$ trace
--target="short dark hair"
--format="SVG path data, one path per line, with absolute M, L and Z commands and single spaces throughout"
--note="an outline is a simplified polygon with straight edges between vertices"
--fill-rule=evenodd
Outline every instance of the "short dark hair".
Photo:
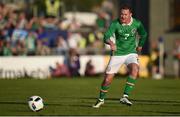
M 132 14 L 132 9 L 130 5 L 128 4 L 122 4 L 120 7 L 120 11 L 123 9 L 128 9 Z

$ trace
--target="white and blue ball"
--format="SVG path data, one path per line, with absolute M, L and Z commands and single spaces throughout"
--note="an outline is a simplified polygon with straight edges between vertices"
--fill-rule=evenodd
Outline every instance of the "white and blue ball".
M 33 111 L 36 112 L 42 110 L 44 106 L 43 101 L 43 99 L 39 96 L 31 96 L 28 101 L 29 108 Z

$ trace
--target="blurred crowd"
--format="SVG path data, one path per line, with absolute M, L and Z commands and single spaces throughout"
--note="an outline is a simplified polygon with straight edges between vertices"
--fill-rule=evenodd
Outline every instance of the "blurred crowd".
M 63 63 L 59 63 L 58 61 L 54 64 L 56 64 L 55 67 L 49 66 L 49 70 L 51 75 L 51 77 L 58 77 L 62 76 L 71 77 L 81 76 L 80 72 L 79 71 L 81 67 L 80 60 L 80 56 L 77 52 L 76 49 L 70 49 L 69 52 L 65 58 Z M 93 76 L 98 74 L 95 71 L 95 67 L 92 63 L 92 61 L 93 60 L 89 59 L 86 64 L 85 66 L 84 75 L 87 76 Z
M 151 76 L 156 79 L 160 79 L 163 78 L 164 75 L 166 75 L 165 70 L 166 67 L 169 67 L 167 66 L 168 64 L 166 63 L 170 62 L 166 59 L 169 57 L 169 59 L 172 55 L 173 65 L 172 67 L 173 71 L 173 76 L 177 78 L 180 78 L 180 39 L 175 39 L 173 46 L 173 48 L 170 52 L 170 53 L 167 54 L 166 50 L 165 52 L 165 48 L 166 47 L 161 47 L 161 43 L 163 42 L 151 42 L 151 48 L 150 57 L 149 55 L 150 59 L 148 65 L 148 67 L 150 75 Z M 162 45 L 164 46 L 164 44 Z
M 68 19 L 63 17 L 58 10 L 60 6 L 59 0 L 44 0 L 45 6 L 46 4 L 46 9 L 38 14 L 32 12 L 32 7 L 30 8 L 31 5 L 27 5 L 22 9 L 18 9 L 17 10 L 18 6 L 13 6 L 8 4 L 0 3 L 0 56 L 19 56 L 52 55 L 62 55 L 68 58 L 64 61 L 63 65 L 56 63 L 56 68 L 49 67 L 53 76 L 58 76 L 56 75 L 62 74 L 66 76 L 70 76 L 73 74 L 79 75 L 79 73 L 70 73 L 72 66 L 76 66 L 74 71 L 79 71 L 80 67 L 77 62 L 71 66 L 71 56 L 75 53 L 76 57 L 72 57 L 77 59 L 79 55 L 98 54 L 104 54 L 109 53 L 109 48 L 103 44 L 103 34 L 106 28 L 107 28 L 114 17 L 113 10 L 114 6 L 111 0 L 104 0 L 99 8 L 95 6 L 92 11 L 97 14 L 96 24 L 90 26 L 88 25 L 79 23 L 76 18 Z M 164 70 L 160 70 L 160 54 L 158 44 L 151 43 L 151 51 L 149 55 L 150 59 L 148 66 L 150 72 L 153 77 L 159 77 L 164 74 Z M 173 43 L 175 43 L 173 52 L 174 60 L 174 66 L 176 77 L 180 77 L 180 43 L 177 38 L 177 41 Z M 89 75 L 94 73 L 92 63 L 91 65 L 91 59 L 87 64 L 87 69 L 85 74 Z M 165 59 L 167 58 L 166 51 L 163 56 L 164 61 L 161 65 L 165 68 Z M 64 71 L 58 71 L 59 68 L 60 70 L 63 66 Z
M 70 48 L 76 49 L 81 54 L 97 54 L 95 53 L 101 54 L 105 53 L 106 49 L 104 51 L 104 45 L 102 40 L 103 36 L 103 30 L 107 25 L 107 21 L 110 21 L 110 14 L 108 15 L 104 11 L 100 11 L 97 19 L 97 23 L 93 26 L 88 26 L 80 24 L 74 19 L 70 20 L 63 18 L 56 17 L 56 14 L 48 14 L 40 16 L 29 15 L 28 9 L 20 10 L 13 9 L 13 7 L 10 7 L 6 4 L 1 3 L 0 6 L 0 56 L 18 56 L 41 55 L 67 55 Z M 49 0 L 50 3 L 53 0 Z

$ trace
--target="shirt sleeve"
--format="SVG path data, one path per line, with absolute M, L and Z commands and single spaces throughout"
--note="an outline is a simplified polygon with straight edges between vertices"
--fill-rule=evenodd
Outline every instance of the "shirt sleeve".
M 138 46 L 141 47 L 143 46 L 147 38 L 147 33 L 144 27 L 140 21 L 140 24 L 137 30 L 140 37 L 139 41 Z
M 116 28 L 115 22 L 112 22 L 108 29 L 107 30 L 104 34 L 104 40 L 103 38 L 104 42 L 105 44 L 106 42 L 106 41 L 110 39 L 112 36 L 113 38 Z

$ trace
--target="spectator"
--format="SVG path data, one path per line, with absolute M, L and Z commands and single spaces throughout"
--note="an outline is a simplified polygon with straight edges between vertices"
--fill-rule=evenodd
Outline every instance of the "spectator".
M 176 40 L 175 43 L 174 50 L 173 55 L 174 53 L 174 67 L 175 77 L 178 78 L 180 77 L 180 40 Z
M 17 44 L 15 49 L 16 49 L 15 53 L 13 54 L 18 55 L 24 56 L 27 55 L 27 49 L 25 44 L 26 44 L 25 40 L 18 40 Z
M 67 65 L 70 72 L 71 76 L 80 76 L 79 69 L 80 71 L 80 64 L 79 55 L 76 50 L 77 49 L 70 49 L 69 51 L 69 55 L 67 57 L 65 61 L 66 66 Z
M 97 29 L 98 28 L 102 29 L 106 28 L 107 24 L 106 25 L 105 13 L 102 11 L 101 10 L 98 14 L 98 16 L 96 20 Z
M 86 65 L 85 72 L 85 76 L 94 76 L 95 74 L 95 69 L 92 63 L 92 62 L 91 58 L 87 63 Z
M 153 51 L 152 49 L 151 60 L 152 64 L 151 68 L 152 72 L 152 77 L 154 78 L 161 77 L 159 71 L 160 73 L 159 68 L 159 64 L 160 66 L 159 59 L 159 50 L 156 48 L 155 47 Z
M 48 46 L 44 45 L 42 41 L 43 40 L 37 40 L 37 44 L 36 47 L 37 45 L 36 50 L 36 55 L 49 55 L 50 53 L 50 48 L 49 50 Z
M 19 29 L 17 24 L 16 27 L 14 30 L 11 38 L 12 40 L 13 47 L 15 47 L 18 41 L 20 40 L 21 41 L 25 40 L 28 34 L 28 32 L 27 31 L 23 29 Z
M 78 43 L 78 49 L 82 52 L 86 49 L 87 45 L 87 41 L 86 37 L 82 35 L 82 36 Z
M 67 55 L 68 47 L 67 43 L 63 37 L 61 36 L 60 35 L 57 39 L 56 46 L 55 50 L 56 48 L 55 52 L 56 50 L 56 54 L 61 55 Z
M 60 19 L 57 16 L 58 11 L 61 6 L 61 0 L 46 0 L 44 1 L 27 1 L 27 4 L 20 7 L 16 4 L 10 5 L 12 4 L 4 4 L 0 3 L 0 32 L 1 32 L 0 36 L 3 37 L 1 41 L 1 45 L 8 41 L 10 44 L 10 48 L 13 55 L 19 55 L 20 50 L 19 49 L 23 47 L 27 55 L 33 55 L 37 53 L 40 55 L 48 55 L 52 52 L 57 52 L 60 48 L 60 42 L 59 40 L 59 45 L 57 45 L 57 39 L 59 35 L 63 37 L 69 47 L 67 48 L 74 48 L 83 54 L 93 53 L 97 52 L 99 55 L 99 51 L 97 51 L 96 47 L 101 47 L 100 42 L 102 38 L 96 38 L 96 32 L 97 30 L 101 32 L 103 31 L 96 28 L 98 27 L 88 25 L 83 23 L 79 23 L 75 17 L 66 19 L 65 17 Z M 44 9 L 46 4 L 49 18 L 44 16 L 46 15 L 40 14 L 38 15 L 39 11 L 35 10 L 37 4 L 41 6 L 41 8 L 36 10 Z M 101 8 L 100 12 L 105 21 L 107 18 L 107 13 Z M 56 51 L 51 51 L 58 47 L 59 49 Z M 1 53 L 3 56 L 3 47 L 1 49 Z M 108 6 L 106 1 L 103 6 Z M 25 39 L 26 44 L 24 46 L 23 44 Z M 33 8 L 36 12 L 31 12 Z M 106 8 L 110 9 L 113 7 L 108 7 Z M 39 52 L 32 52 L 37 50 Z M 106 24 L 106 20 L 104 23 Z M 38 49 L 41 48 L 42 50 Z M 28 34 L 33 33 L 34 34 Z M 36 40 L 42 40 L 41 41 Z M 91 50 L 89 51 L 86 50 Z M 55 54 L 57 53 L 52 53 Z
M 26 40 L 27 54 L 30 55 L 35 55 L 36 46 L 35 43 L 37 38 L 37 34 L 34 32 L 29 32 L 29 33 L 26 39 Z
M 4 18 L 4 17 L 1 13 L 0 16 L 0 30 L 4 29 L 6 25 L 7 22 L 6 21 Z
M 17 20 L 17 25 L 16 25 L 18 29 L 25 29 L 28 22 L 26 16 L 24 12 L 21 12 L 19 15 L 18 22 Z
M 69 32 L 68 35 L 68 41 L 67 39 L 69 47 L 72 48 L 77 49 L 78 48 L 78 44 L 79 42 L 82 38 L 81 34 L 79 33 L 75 33 Z
M 151 71 L 152 77 L 156 79 L 162 78 L 163 72 L 165 71 L 161 71 L 160 68 L 160 55 L 159 48 L 158 48 L 156 43 L 152 43 L 152 49 L 150 57 L 150 66 L 149 64 Z M 164 52 L 163 58 L 166 59 L 166 52 Z M 165 62 L 164 60 L 163 67 L 165 67 Z
M 60 5 L 60 1 L 58 0 L 45 0 L 46 10 L 47 16 L 50 17 L 58 17 L 59 15 Z
M 45 19 L 44 19 L 42 23 L 42 26 L 46 29 L 57 29 L 58 19 L 50 17 L 49 17 Z
M 65 76 L 69 77 L 70 75 L 68 68 L 65 64 L 61 64 L 58 62 L 56 62 L 56 67 L 54 68 L 51 66 L 49 67 L 50 71 L 52 77 L 58 77 Z
M 3 47 L 4 43 L 3 38 L 2 40 L 0 35 L 0 56 L 4 55 L 3 54 Z
M 28 23 L 27 25 L 27 29 L 31 31 L 38 31 L 38 29 L 40 26 L 40 19 L 39 21 L 37 17 L 32 17 Z
M 75 31 L 79 29 L 80 29 L 81 25 L 76 19 L 74 16 L 70 22 L 69 29 L 71 31 Z
M 95 34 L 91 32 L 91 33 L 88 34 L 88 42 L 89 46 L 92 46 L 96 39 Z
M 112 20 L 113 16 L 113 11 L 115 7 L 112 0 L 104 0 L 102 3 L 102 9 L 106 14 L 106 20 L 108 24 L 109 25 Z
M 5 44 L 3 48 L 3 55 L 6 56 L 11 56 L 12 54 L 12 50 L 10 45 L 11 45 L 9 41 L 5 41 Z
M 87 40 L 85 37 L 82 37 L 80 41 L 79 42 L 78 48 L 79 47 L 81 49 L 85 49 L 86 48 Z

